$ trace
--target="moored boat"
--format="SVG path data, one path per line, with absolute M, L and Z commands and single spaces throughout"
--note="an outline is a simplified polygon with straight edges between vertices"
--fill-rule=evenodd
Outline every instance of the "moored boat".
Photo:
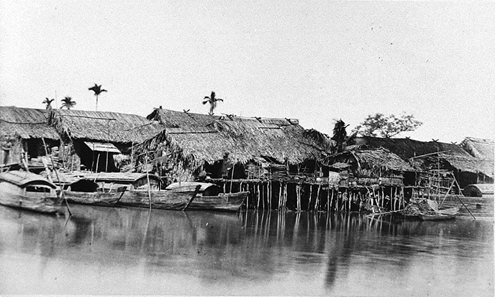
M 45 178 L 39 175 L 25 171 L 10 171 L 0 173 L 0 204 L 11 207 L 49 214 L 62 213 L 62 199 L 58 198 L 56 192 L 56 186 Z
M 410 218 L 419 219 L 425 221 L 433 221 L 450 220 L 455 218 L 459 211 L 459 207 L 455 207 L 443 209 L 439 209 L 436 201 L 425 199 L 417 201 L 412 201 L 406 208 L 401 211 L 402 215 L 406 218 Z
M 122 196 L 126 188 L 124 187 L 120 187 L 116 189 L 103 190 L 98 188 L 98 184 L 90 180 L 80 179 L 65 186 L 63 193 L 64 197 L 70 202 L 80 204 L 92 205 L 101 206 L 114 206 L 119 200 Z
M 107 199 L 109 205 L 113 205 L 114 201 L 118 201 L 117 205 L 174 210 L 210 210 L 234 212 L 238 211 L 248 196 L 249 192 L 232 193 L 221 193 L 222 189 L 216 185 L 211 183 L 197 182 L 189 182 L 173 183 L 163 190 L 159 186 L 160 181 L 157 176 L 138 173 L 100 173 L 96 174 L 78 175 L 79 183 L 87 183 L 84 187 L 78 186 L 74 182 L 65 194 L 68 200 L 77 203 L 93 204 L 102 205 L 102 200 Z M 95 192 L 82 193 L 82 188 L 89 188 L 88 182 L 96 183 L 93 186 L 99 190 Z M 79 188 L 78 193 L 73 190 Z
M 435 221 L 450 220 L 455 219 L 456 215 L 448 214 L 444 214 L 438 213 L 436 214 L 420 214 L 419 217 L 421 220 L 426 221 Z
M 69 174 L 61 172 L 55 173 L 51 173 L 49 177 L 61 190 L 61 197 L 72 203 L 81 204 L 101 206 L 114 206 L 122 195 L 125 187 L 102 188 L 93 180 L 79 177 Z
M 118 203 L 124 205 L 138 207 L 148 207 L 160 209 L 177 210 L 209 210 L 234 212 L 239 211 L 249 192 L 229 193 L 220 193 L 214 196 L 204 196 L 199 193 L 192 193 L 188 191 L 184 192 L 171 190 L 156 190 L 152 191 L 142 190 L 132 190 L 124 193 L 123 197 Z

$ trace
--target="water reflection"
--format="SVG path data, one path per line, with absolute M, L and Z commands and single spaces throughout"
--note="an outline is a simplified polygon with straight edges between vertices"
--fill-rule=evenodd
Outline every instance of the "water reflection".
M 70 220 L 21 212 L 0 207 L 0 275 L 4 276 L 0 293 L 166 294 L 317 295 L 332 294 L 355 295 L 425 295 L 447 295 L 482 295 L 493 290 L 493 222 L 464 220 L 445 222 L 429 222 L 394 220 L 390 217 L 368 217 L 356 214 L 328 216 L 324 213 L 303 213 L 251 212 L 236 214 L 205 212 L 184 212 L 138 209 L 73 206 Z M 21 285 L 17 279 L 9 275 L 6 271 L 16 269 L 20 272 L 38 270 Z M 63 285 L 46 276 L 52 274 L 65 280 Z M 470 285 L 458 289 L 458 284 L 468 281 Z M 92 280 L 92 286 L 85 285 Z M 120 285 L 111 286 L 115 281 Z

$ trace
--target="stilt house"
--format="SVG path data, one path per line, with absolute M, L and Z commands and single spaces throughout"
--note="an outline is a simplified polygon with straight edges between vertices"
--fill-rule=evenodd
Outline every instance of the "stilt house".
M 143 156 L 147 153 L 147 158 L 153 163 L 157 171 L 170 182 L 196 180 L 208 177 L 212 179 L 265 179 L 296 178 L 296 176 L 316 177 L 321 169 L 318 162 L 329 143 L 317 139 L 300 126 L 298 120 L 254 117 L 250 118 L 231 115 L 217 116 L 175 111 L 163 109 L 157 109 L 148 116 L 148 120 L 157 121 L 165 127 L 163 131 L 136 147 L 137 162 L 145 163 Z
M 469 184 L 477 183 L 480 180 L 491 180 L 493 183 L 493 162 L 491 165 L 484 161 L 470 154 L 459 145 L 452 143 L 444 143 L 437 141 L 424 142 L 405 138 L 388 138 L 362 137 L 357 140 L 357 144 L 366 145 L 371 148 L 376 148 L 383 147 L 396 154 L 403 159 L 408 161 L 416 167 L 425 172 L 452 172 L 462 188 Z M 417 177 L 417 184 L 422 180 L 421 176 Z
M 341 183 L 342 186 L 402 186 L 411 182 L 411 179 L 407 180 L 411 173 L 414 175 L 415 169 L 408 163 L 395 154 L 383 148 L 371 149 L 362 149 L 356 148 L 352 150 L 348 150 L 331 156 L 327 158 L 326 162 L 332 170 L 340 172 L 342 178 Z
M 157 123 L 152 122 L 143 117 L 137 115 L 111 112 L 74 110 L 53 110 L 49 119 L 49 124 L 54 127 L 61 136 L 64 145 L 63 148 L 64 155 L 67 162 L 67 169 L 74 170 L 79 170 L 79 162 L 85 169 L 100 172 L 113 172 L 117 171 L 125 165 L 129 165 L 132 145 L 138 143 L 158 133 L 162 127 Z

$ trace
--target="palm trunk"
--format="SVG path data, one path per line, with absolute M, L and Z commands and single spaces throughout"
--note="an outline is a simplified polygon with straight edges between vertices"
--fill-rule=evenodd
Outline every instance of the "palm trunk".
M 97 111 L 98 99 L 98 95 L 94 95 L 96 96 L 96 104 L 95 111 Z

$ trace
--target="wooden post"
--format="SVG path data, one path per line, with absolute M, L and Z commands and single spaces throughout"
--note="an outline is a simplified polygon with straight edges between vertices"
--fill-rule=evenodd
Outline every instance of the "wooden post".
M 101 154 L 99 152 L 97 155 L 97 158 L 95 170 L 96 174 L 98 172 L 99 160 Z
M 288 196 L 288 184 L 287 182 L 284 186 L 284 192 L 283 205 L 284 211 L 286 208 Z
M 232 193 L 233 177 L 234 176 L 235 164 L 233 164 L 232 169 L 231 178 L 230 189 L 230 193 Z
M 310 210 L 311 206 L 312 195 L 312 191 L 313 189 L 312 184 L 309 184 L 310 189 L 309 194 L 309 198 L 308 203 L 307 210 Z
M 257 182 L 255 186 L 256 186 L 257 203 L 257 209 L 259 209 L 260 205 L 260 200 L 261 198 L 260 193 L 260 189 L 259 182 Z
M 315 212 L 318 208 L 319 203 L 319 199 L 321 188 L 321 182 L 318 186 L 316 199 L 314 208 Z
M 282 204 L 282 184 L 283 183 L 279 182 L 279 191 L 278 195 L 279 193 L 278 198 L 278 209 L 280 209 Z
M 107 149 L 106 155 L 106 159 L 105 172 L 108 172 L 108 151 Z
M 296 186 L 297 205 L 297 211 L 300 212 L 301 210 L 301 187 L 298 183 Z
M 260 188 L 261 205 L 262 209 L 265 209 L 265 195 L 264 190 L 265 192 L 265 187 L 263 185 L 263 181 L 261 181 Z
M 42 141 L 44 146 L 45 152 L 46 155 L 49 156 L 50 160 L 51 164 L 52 164 L 52 168 L 55 173 L 58 183 L 62 182 L 61 181 L 59 177 L 58 172 L 55 167 L 54 164 L 54 162 L 51 154 L 49 155 L 48 152 L 46 143 L 44 138 L 42 136 Z M 64 184 L 62 184 L 62 186 L 60 188 L 60 193 L 58 197 L 59 198 L 61 198 L 62 195 L 65 202 L 67 210 L 68 210 L 69 216 L 72 216 L 72 212 L 71 211 L 64 192 Z M 28 170 L 27 165 L 27 160 L 26 163 L 26 170 Z M 50 176 L 50 174 L 47 175 Z
M 192 202 L 198 193 L 201 187 L 201 185 L 197 185 L 193 194 L 186 205 L 185 206 L 182 210 L 183 211 L 185 211 L 189 206 Z
M 267 184 L 267 192 L 268 202 L 267 200 L 268 204 L 268 209 L 272 209 L 271 205 L 272 201 L 272 191 L 271 193 L 272 187 L 271 180 L 269 180 Z
M 327 199 L 327 213 L 331 212 L 330 211 L 330 183 L 328 183 Z
M 152 207 L 151 195 L 151 192 L 150 187 L 151 187 L 149 178 L 148 161 L 148 157 L 146 154 L 145 158 L 146 162 L 146 171 L 148 187 L 149 206 L 150 211 Z M 189 202 L 191 202 L 195 195 L 193 195 Z M 196 189 L 199 191 L 199 190 L 197 187 Z
M 385 196 L 383 192 L 383 187 L 380 187 L 380 193 L 381 201 L 380 205 L 383 209 L 383 205 L 385 204 Z
M 350 195 L 348 191 L 348 197 L 349 201 L 348 206 L 348 212 L 352 211 L 351 210 L 352 202 L 354 195 L 352 192 L 353 191 L 351 191 Z
M 333 208 L 331 208 L 333 205 L 334 196 L 334 192 L 335 192 L 333 188 L 331 190 L 331 196 L 330 205 L 328 207 L 328 211 L 329 211 Z M 330 192 L 330 189 L 329 190 Z

